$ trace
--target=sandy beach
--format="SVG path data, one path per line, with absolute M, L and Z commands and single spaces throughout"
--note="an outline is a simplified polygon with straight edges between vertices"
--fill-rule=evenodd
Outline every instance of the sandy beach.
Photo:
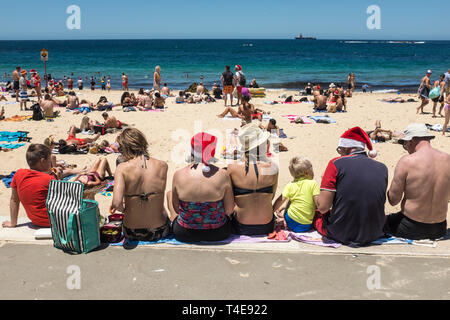
M 278 161 L 280 168 L 277 196 L 281 193 L 282 187 L 292 180 L 288 168 L 289 161 L 293 156 L 300 155 L 308 157 L 312 162 L 315 174 L 314 178 L 319 184 L 324 171 L 329 161 L 339 155 L 335 152 L 339 138 L 345 130 L 358 125 L 365 130 L 374 130 L 376 120 L 381 120 L 382 128 L 401 132 L 410 122 L 420 122 L 432 124 L 443 124 L 443 118 L 432 118 L 431 112 L 432 102 L 424 108 L 429 114 L 417 115 L 416 110 L 420 102 L 404 103 L 386 103 L 379 100 L 386 98 L 397 98 L 397 94 L 354 93 L 353 98 L 347 98 L 347 113 L 328 114 L 338 123 L 334 124 L 298 124 L 292 123 L 281 115 L 293 114 L 306 116 L 313 115 L 313 104 L 283 104 L 267 105 L 263 101 L 280 100 L 279 95 L 284 92 L 290 95 L 296 93 L 282 90 L 270 90 L 265 98 L 256 98 L 251 101 L 255 106 L 264 110 L 277 120 L 277 124 L 289 137 L 280 141 L 290 150 L 273 155 L 274 161 Z M 182 152 L 186 152 L 190 149 L 189 142 L 192 135 L 200 131 L 205 131 L 219 136 L 219 140 L 224 142 L 226 131 L 240 126 L 240 120 L 223 120 L 216 116 L 224 110 L 223 100 L 206 104 L 175 104 L 175 97 L 166 99 L 166 109 L 162 112 L 122 112 L 122 107 L 115 107 L 111 113 L 119 120 L 143 131 L 149 142 L 151 156 L 167 162 L 169 167 L 167 186 L 167 191 L 171 189 L 173 173 L 178 169 L 186 165 Z M 79 126 L 83 116 L 65 112 L 65 108 L 58 108 L 62 114 L 52 122 L 41 121 L 0 122 L 0 131 L 28 131 L 33 143 L 41 143 L 50 135 L 55 135 L 57 139 L 66 139 L 68 130 L 71 125 Z M 407 153 L 400 145 L 390 142 L 373 144 L 378 153 L 376 160 L 385 164 L 389 171 L 389 184 L 392 178 L 396 164 L 401 157 Z M 20 168 L 28 168 L 25 158 L 28 143 L 24 147 L 8 152 L 0 152 L 1 165 L 0 174 L 6 175 Z M 84 90 L 78 93 L 80 98 L 96 103 L 101 95 L 105 95 L 111 102 L 119 103 L 122 91 L 112 91 L 108 93 L 100 90 Z M 57 155 L 58 160 L 64 160 L 68 163 L 83 167 L 89 165 L 100 155 L 89 154 L 85 155 Z M 2 184 L 0 186 L 0 200 L 1 206 L 0 215 L 9 216 L 9 200 L 11 191 Z M 432 146 L 446 152 L 450 152 L 450 135 L 443 137 L 441 132 L 433 132 L 436 137 L 432 142 Z M 19 111 L 19 104 L 1 102 L 0 106 L 5 106 L 5 117 L 17 115 L 31 115 L 31 111 Z M 101 213 L 106 214 L 112 198 L 97 194 L 96 199 L 99 203 Z M 219 142 L 215 155 L 219 159 L 218 166 L 225 166 L 227 161 L 220 157 L 222 143 Z M 94 111 L 87 115 L 92 119 L 102 121 L 101 112 Z M 386 213 L 399 212 L 400 206 L 393 207 L 386 203 Z M 109 162 L 114 171 L 117 155 L 107 155 Z M 118 134 L 106 134 L 100 138 L 113 142 Z M 413 98 L 418 101 L 416 94 L 401 94 L 404 99 Z M 27 216 L 21 206 L 19 217 Z M 8 97 L 9 102 L 16 100 Z

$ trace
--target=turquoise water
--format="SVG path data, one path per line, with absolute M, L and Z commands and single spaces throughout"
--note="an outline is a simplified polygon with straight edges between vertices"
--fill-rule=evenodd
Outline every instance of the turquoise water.
M 61 79 L 65 76 L 84 77 L 112 76 L 112 88 L 120 88 L 122 71 L 129 75 L 130 88 L 151 87 L 155 65 L 161 65 L 163 82 L 167 82 L 170 87 L 178 89 L 185 88 L 194 81 L 199 82 L 202 75 L 207 86 L 219 80 L 225 65 L 241 64 L 248 81 L 256 77 L 259 84 L 268 88 L 301 88 L 308 82 L 327 84 L 331 82 L 345 83 L 348 73 L 355 72 L 357 85 L 367 83 L 378 89 L 400 88 L 404 90 L 415 90 L 427 69 L 433 69 L 433 80 L 449 68 L 450 54 L 450 41 L 421 41 L 409 43 L 394 43 L 387 41 L 304 40 L 82 40 L 78 41 L 0 41 L 0 80 L 5 81 L 5 72 L 8 79 L 17 64 L 28 70 L 35 67 L 42 76 L 45 69 L 39 55 L 40 49 L 45 48 L 49 50 L 49 59 L 47 72 L 57 79 Z

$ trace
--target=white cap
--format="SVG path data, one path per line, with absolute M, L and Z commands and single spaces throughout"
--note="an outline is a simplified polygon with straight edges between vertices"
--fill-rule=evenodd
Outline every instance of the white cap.
M 432 74 L 432 71 L 429 69 L 427 72 L 427 74 Z

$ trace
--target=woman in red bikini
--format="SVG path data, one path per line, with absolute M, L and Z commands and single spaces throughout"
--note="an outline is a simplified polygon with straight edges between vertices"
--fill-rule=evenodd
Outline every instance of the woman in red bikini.
M 69 131 L 69 135 L 67 139 L 66 138 L 67 145 L 71 145 L 69 144 L 76 145 L 78 149 L 79 148 L 85 147 L 87 144 L 95 142 L 100 136 L 100 134 L 95 135 L 93 138 L 86 138 L 82 139 L 80 138 L 76 138 L 76 129 L 78 129 L 74 126 L 71 126 L 70 130 Z

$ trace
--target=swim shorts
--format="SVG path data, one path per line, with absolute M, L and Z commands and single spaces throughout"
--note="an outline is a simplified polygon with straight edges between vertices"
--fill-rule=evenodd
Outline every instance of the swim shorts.
M 444 102 L 444 96 L 443 94 L 440 98 L 438 97 L 437 97 L 433 99 L 430 99 L 434 102 L 442 102 L 440 103 Z
M 20 89 L 20 85 L 19 81 L 14 81 L 13 85 L 14 91 L 18 91 Z
M 430 89 L 428 87 L 424 86 L 420 92 L 420 97 L 424 99 L 429 99 L 429 95 Z
M 275 221 L 276 221 L 275 217 L 267 224 L 252 225 L 242 224 L 238 221 L 235 215 L 235 213 L 234 212 L 231 216 L 231 231 L 233 234 L 242 235 L 246 235 L 250 236 L 255 235 L 267 235 L 273 232 L 274 231 Z
M 233 90 L 233 86 L 224 86 L 223 91 L 224 94 L 232 94 Z
M 85 139 L 77 138 L 71 134 L 69 134 L 68 139 L 67 137 L 66 141 L 74 140 L 78 141 L 79 145 L 83 145 L 87 143 L 86 142 Z
M 435 223 L 431 224 L 418 222 L 411 219 L 406 216 L 401 212 L 396 213 L 388 215 L 386 218 L 385 225 L 383 231 L 398 237 L 415 240 L 426 239 L 438 239 L 442 237 L 446 234 L 447 228 L 447 224 L 446 220 L 440 223 Z

